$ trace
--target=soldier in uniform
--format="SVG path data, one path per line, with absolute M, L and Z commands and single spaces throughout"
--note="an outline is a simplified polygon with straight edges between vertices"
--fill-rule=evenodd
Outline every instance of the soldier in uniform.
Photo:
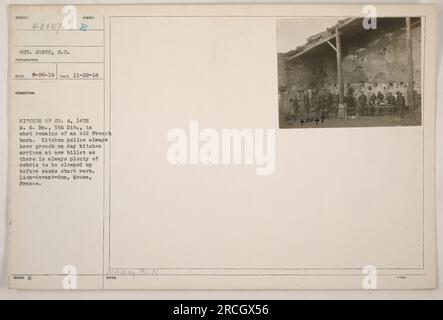
M 358 98 L 359 110 L 361 110 L 362 115 L 368 115 L 369 113 L 368 111 L 367 98 L 363 91 L 362 91 L 359 96 Z
M 396 99 L 394 95 L 390 92 L 389 92 L 387 96 L 387 103 L 393 106 L 394 108 L 396 104 Z
M 384 101 L 384 97 L 383 93 L 379 91 L 377 94 L 377 104 L 379 105 Z
M 395 107 L 395 112 L 401 114 L 399 115 L 403 116 L 405 110 L 406 104 L 405 98 L 401 92 L 399 91 L 397 91 L 397 95 Z
M 368 107 L 369 115 L 371 116 L 375 114 L 375 110 L 377 103 L 377 97 L 374 92 L 373 92 L 369 99 Z
M 354 89 L 350 85 L 349 83 L 347 89 L 346 102 L 348 114 L 355 114 L 356 110 L 356 102 L 354 96 Z

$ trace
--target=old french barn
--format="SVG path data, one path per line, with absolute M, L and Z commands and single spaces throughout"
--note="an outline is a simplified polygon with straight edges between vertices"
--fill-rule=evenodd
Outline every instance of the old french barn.
M 421 18 L 378 18 L 375 30 L 363 27 L 363 18 L 346 18 L 322 32 L 308 38 L 305 44 L 285 53 L 278 53 L 279 102 L 280 127 L 299 127 L 298 119 L 321 116 L 332 126 L 354 126 L 421 125 Z

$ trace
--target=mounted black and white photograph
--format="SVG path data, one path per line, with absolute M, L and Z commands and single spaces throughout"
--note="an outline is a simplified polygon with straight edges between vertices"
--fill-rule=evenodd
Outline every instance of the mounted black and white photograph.
M 280 128 L 347 127 L 419 126 L 422 122 L 422 45 L 422 33 L 423 23 L 421 17 L 385 17 L 366 19 L 359 17 L 288 18 L 277 20 L 279 122 Z

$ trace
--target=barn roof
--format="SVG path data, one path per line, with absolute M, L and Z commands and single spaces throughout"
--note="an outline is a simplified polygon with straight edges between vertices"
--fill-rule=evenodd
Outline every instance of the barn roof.
M 354 18 L 346 18 L 337 22 L 338 23 L 328 28 L 324 31 L 307 38 L 306 43 L 284 54 L 286 61 L 291 61 L 303 56 L 308 53 L 316 52 L 319 48 L 323 49 L 331 45 L 335 46 L 336 30 L 338 30 L 342 39 L 342 46 L 346 46 L 347 43 L 364 43 L 370 40 L 371 38 L 379 36 L 381 32 L 389 32 L 401 28 L 405 28 L 405 19 L 400 17 L 384 18 L 377 18 L 377 29 L 365 29 L 363 26 L 363 18 Z M 412 18 L 411 19 L 413 26 L 420 24 L 420 17 Z

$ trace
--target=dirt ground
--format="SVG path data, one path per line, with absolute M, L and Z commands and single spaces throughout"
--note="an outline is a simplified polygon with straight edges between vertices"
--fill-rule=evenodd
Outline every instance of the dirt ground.
M 286 114 L 280 114 L 280 128 L 329 128 L 352 127 L 377 127 L 400 126 L 414 126 L 421 125 L 421 120 L 419 115 L 417 116 L 417 120 L 412 120 L 408 113 L 403 116 L 394 116 L 388 115 L 349 117 L 346 119 L 339 119 L 336 117 L 327 117 L 314 116 L 308 117 L 297 117 L 297 119 L 286 119 Z

